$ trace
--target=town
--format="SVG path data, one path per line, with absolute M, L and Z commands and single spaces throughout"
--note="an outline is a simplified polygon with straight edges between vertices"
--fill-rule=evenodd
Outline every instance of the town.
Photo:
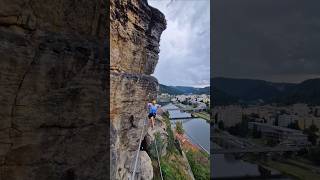
M 279 141 L 279 137 L 282 141 L 286 140 L 291 142 L 289 143 L 297 143 L 300 145 L 309 145 L 310 143 L 317 144 L 317 139 L 308 138 L 307 134 L 302 132 L 311 128 L 318 129 L 320 126 L 320 106 L 314 106 L 310 107 L 306 104 L 295 104 L 288 106 L 264 105 L 259 106 L 251 105 L 243 107 L 239 105 L 221 106 L 214 107 L 213 111 L 215 122 L 221 126 L 225 128 L 229 129 L 236 126 L 246 120 L 248 121 L 248 129 L 252 130 L 255 126 L 261 132 L 262 136 L 272 137 L 267 134 L 273 133 L 275 140 Z M 291 139 L 282 138 L 286 136 Z M 318 133 L 314 134 L 318 136 Z
M 210 95 L 204 94 L 200 94 L 178 95 L 171 95 L 167 93 L 163 93 L 159 95 L 158 96 L 158 100 L 159 104 L 165 104 L 169 102 L 176 103 L 180 103 L 184 105 L 188 105 L 193 107 L 194 108 L 205 109 L 209 109 L 210 103 Z
M 299 179 L 306 176 L 312 179 L 318 178 L 320 173 L 317 167 L 319 163 L 319 140 L 320 114 L 320 106 L 312 106 L 300 103 L 289 105 L 270 104 L 258 105 L 237 105 L 215 106 L 212 111 L 213 123 L 211 127 L 213 143 L 211 145 L 214 154 L 229 154 L 238 155 L 242 154 L 241 159 L 258 165 L 263 168 L 269 176 L 275 170 Z

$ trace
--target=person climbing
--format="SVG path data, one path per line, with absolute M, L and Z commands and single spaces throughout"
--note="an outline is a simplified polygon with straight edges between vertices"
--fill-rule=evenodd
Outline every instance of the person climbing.
M 156 100 L 152 100 L 152 103 L 148 103 L 147 105 L 149 113 L 148 116 L 150 124 L 151 122 L 152 128 L 153 129 L 154 129 L 154 125 L 157 111 L 158 108 L 156 104 Z

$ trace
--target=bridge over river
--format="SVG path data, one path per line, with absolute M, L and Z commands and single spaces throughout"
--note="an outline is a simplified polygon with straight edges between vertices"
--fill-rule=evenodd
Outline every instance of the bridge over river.
M 188 112 L 195 112 L 202 111 L 208 109 L 205 107 L 195 107 L 195 108 L 193 107 L 181 104 L 176 104 L 170 103 L 162 107 L 161 108 L 166 111 L 171 111 L 178 110 Z

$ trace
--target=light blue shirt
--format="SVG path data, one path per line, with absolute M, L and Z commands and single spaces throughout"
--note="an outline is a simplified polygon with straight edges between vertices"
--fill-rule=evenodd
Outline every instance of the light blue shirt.
M 157 112 L 157 106 L 150 103 L 148 104 L 149 108 L 149 113 L 156 114 Z

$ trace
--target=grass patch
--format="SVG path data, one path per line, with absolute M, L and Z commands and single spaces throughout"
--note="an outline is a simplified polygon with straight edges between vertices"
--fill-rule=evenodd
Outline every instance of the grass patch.
M 210 114 L 206 112 L 202 111 L 204 112 L 200 112 L 194 113 L 192 114 L 196 117 L 199 117 L 206 120 L 208 122 L 210 122 Z
M 268 162 L 264 164 L 274 169 L 276 169 L 283 173 L 301 180 L 318 180 L 320 179 L 320 175 L 313 172 L 309 170 L 303 169 L 299 167 L 285 163 L 274 161 L 268 161 Z
M 308 169 L 308 165 L 299 161 L 296 161 L 291 159 L 287 159 L 282 161 L 274 160 L 262 160 L 260 159 L 256 156 L 246 156 L 243 160 L 253 163 L 258 164 L 277 170 L 283 174 L 295 178 L 293 179 L 302 180 L 318 180 L 320 179 L 320 175 L 318 173 L 314 172 L 310 169 Z
M 170 153 L 165 156 L 161 158 L 160 162 L 161 164 L 162 174 L 164 179 L 167 180 L 189 180 L 192 178 L 188 175 L 186 163 L 185 162 L 179 154 L 174 153 Z M 160 173 L 158 163 L 156 160 L 153 160 L 152 162 L 154 169 L 154 180 L 160 180 Z
M 161 167 L 162 171 L 163 178 L 166 180 L 191 180 L 191 178 L 187 170 L 188 169 L 187 162 L 184 161 L 183 157 L 179 152 L 175 144 L 175 140 L 170 121 L 168 114 L 164 114 L 162 115 L 163 119 L 164 123 L 165 122 L 167 127 L 166 130 L 168 134 L 167 154 L 164 156 L 160 158 Z M 157 158 L 152 150 L 152 149 L 156 149 L 154 145 L 151 145 L 150 150 L 150 152 L 152 160 L 152 164 L 154 171 L 154 180 L 161 180 L 158 162 L 156 158 Z M 156 133 L 155 137 L 157 141 L 157 145 L 159 151 L 163 146 L 163 142 L 159 137 Z
M 161 161 L 161 165 L 164 176 L 164 179 L 190 179 L 188 174 L 187 176 L 187 167 L 180 167 L 181 165 L 185 166 L 187 162 L 184 162 L 182 157 L 176 147 L 174 143 L 174 135 L 172 129 L 171 130 L 171 125 L 168 114 L 164 114 L 163 116 L 164 122 L 165 122 L 167 126 L 168 140 L 168 145 L 167 150 L 169 151 L 167 156 L 163 157 Z M 209 180 L 210 178 L 210 171 L 209 156 L 207 153 L 200 151 L 195 151 L 184 148 L 186 153 L 187 158 L 189 162 L 191 169 L 194 175 L 195 179 L 200 180 Z M 181 172 L 181 168 L 185 170 L 185 175 L 178 173 L 179 167 Z M 208 115 L 208 116 L 210 120 L 209 113 Z
M 177 155 L 178 154 L 172 154 L 164 158 L 163 159 L 161 162 L 164 179 L 176 179 L 183 180 L 190 179 L 188 174 L 187 173 L 185 165 L 185 163 L 182 159 L 182 157 Z
M 200 151 L 195 151 L 189 150 L 185 152 L 190 165 L 195 178 L 195 179 L 200 180 L 209 180 L 210 178 L 210 170 L 209 159 L 209 155 L 205 153 Z
M 166 123 L 166 128 L 167 126 L 166 130 L 168 134 L 168 140 L 167 151 L 172 153 L 178 153 L 178 151 L 175 146 L 175 140 L 174 135 L 172 130 L 170 121 L 169 116 L 167 113 L 164 113 L 162 116 L 165 123 Z

